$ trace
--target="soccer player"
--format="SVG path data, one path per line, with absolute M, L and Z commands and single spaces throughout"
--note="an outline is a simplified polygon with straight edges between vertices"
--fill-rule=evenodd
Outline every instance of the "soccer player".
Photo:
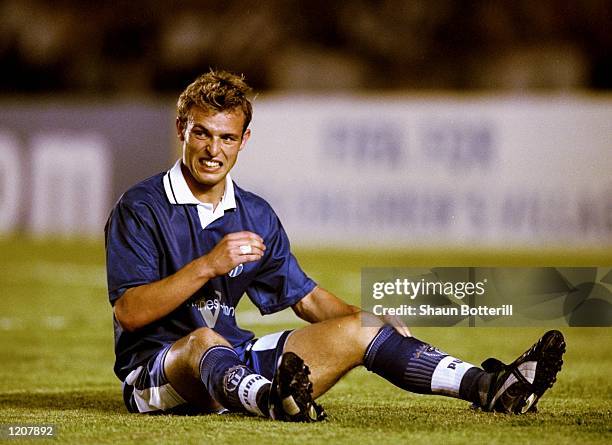
M 210 71 L 192 82 L 179 97 L 175 131 L 182 146 L 182 157 L 168 170 L 143 181 L 127 191 L 113 208 L 105 229 L 109 299 L 113 307 L 116 361 L 114 371 L 123 383 L 124 402 L 130 412 L 151 413 L 166 412 L 185 413 L 242 412 L 288 421 L 316 421 L 326 417 L 323 410 L 314 400 L 333 386 L 348 371 L 361 365 L 407 391 L 461 398 L 486 411 L 521 413 L 534 409 L 539 398 L 553 384 L 560 369 L 566 342 L 559 331 L 550 331 L 509 366 L 491 358 L 483 363 L 484 370 L 443 352 L 416 338 L 398 319 L 378 318 L 346 303 L 308 278 L 291 252 L 289 240 L 276 214 L 264 199 L 237 186 L 229 174 L 249 139 L 252 107 L 248 97 L 249 89 L 243 78 L 223 71 Z M 297 316 L 311 324 L 299 329 L 269 334 L 258 339 L 237 325 L 235 315 L 237 304 L 245 293 L 264 315 L 291 308 Z

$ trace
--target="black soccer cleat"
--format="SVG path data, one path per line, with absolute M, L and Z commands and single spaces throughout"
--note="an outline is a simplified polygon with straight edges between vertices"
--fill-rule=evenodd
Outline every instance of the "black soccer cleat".
M 290 352 L 285 352 L 281 357 L 271 386 L 269 400 L 269 410 L 271 419 L 293 422 L 314 422 L 323 420 L 327 417 L 324 409 L 313 400 L 312 395 L 313 386 L 308 376 L 310 372 L 309 368 L 297 354 Z
M 552 330 L 545 333 L 535 344 L 512 363 L 509 366 L 494 358 L 490 358 L 481 364 L 486 372 L 493 373 L 485 403 L 479 407 L 486 411 L 493 411 L 506 413 L 523 414 L 529 411 L 535 412 L 537 403 L 542 396 L 554 383 L 563 363 L 562 357 L 566 349 L 566 345 L 563 335 L 558 330 Z

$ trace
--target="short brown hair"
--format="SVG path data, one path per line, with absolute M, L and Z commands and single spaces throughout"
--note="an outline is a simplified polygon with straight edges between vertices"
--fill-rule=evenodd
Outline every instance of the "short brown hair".
M 223 70 L 218 71 L 211 69 L 208 73 L 201 75 L 184 90 L 179 97 L 177 104 L 177 112 L 179 121 L 183 123 L 187 121 L 188 113 L 192 106 L 196 105 L 206 110 L 218 112 L 223 112 L 238 108 L 242 110 L 245 119 L 243 127 L 243 133 L 247 129 L 252 117 L 252 105 L 246 95 L 252 90 L 246 83 L 243 75 L 236 75 Z

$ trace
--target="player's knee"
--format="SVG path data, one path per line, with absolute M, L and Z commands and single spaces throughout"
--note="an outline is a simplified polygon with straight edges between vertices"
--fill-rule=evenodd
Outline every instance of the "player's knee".
M 345 329 L 350 338 L 359 342 L 359 344 L 365 344 L 367 345 L 376 334 L 384 323 L 376 316 L 368 312 L 361 311 L 347 316 Z
M 360 311 L 348 316 L 350 319 L 349 323 L 351 324 L 354 329 L 368 328 L 372 328 L 378 330 L 384 324 L 380 318 L 368 312 L 364 311 Z
M 199 365 L 202 355 L 211 347 L 217 345 L 225 345 L 229 346 L 229 343 L 222 337 L 211 329 L 204 326 L 193 331 L 173 344 L 165 358 L 165 367 L 166 371 L 170 370 L 175 375 L 182 375 L 186 372 L 194 376 L 199 376 Z
M 213 346 L 221 344 L 228 345 L 227 341 L 213 330 L 207 327 L 201 327 L 191 332 L 187 337 L 186 348 L 194 354 L 198 355 Z

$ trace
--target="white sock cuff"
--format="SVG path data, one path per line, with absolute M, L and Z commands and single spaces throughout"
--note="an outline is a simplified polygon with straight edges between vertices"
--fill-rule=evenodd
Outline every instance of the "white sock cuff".
M 240 383 L 238 390 L 238 394 L 240 401 L 246 410 L 255 415 L 264 416 L 263 412 L 260 409 L 257 404 L 257 395 L 261 387 L 271 382 L 261 375 L 255 374 L 251 374 L 244 378 Z
M 462 379 L 465 373 L 475 365 L 460 360 L 451 356 L 446 356 L 438 363 L 433 373 L 431 383 L 431 390 L 433 394 L 441 394 L 453 397 L 459 397 L 459 391 Z

